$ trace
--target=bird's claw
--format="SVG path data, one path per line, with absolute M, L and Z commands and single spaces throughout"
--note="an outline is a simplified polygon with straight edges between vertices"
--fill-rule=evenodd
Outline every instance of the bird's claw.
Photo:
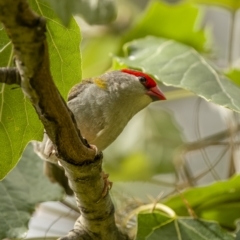
M 86 138 L 83 137 L 84 144 L 88 147 L 95 151 L 95 158 L 99 153 L 98 149 L 96 145 L 89 144 Z
M 96 157 L 99 153 L 98 148 L 97 149 L 96 145 L 89 144 L 90 148 L 94 150 L 95 151 L 95 155 Z

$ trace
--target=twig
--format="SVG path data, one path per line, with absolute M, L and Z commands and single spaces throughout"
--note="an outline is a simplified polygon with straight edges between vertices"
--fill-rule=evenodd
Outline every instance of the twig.
M 228 138 L 233 135 L 237 134 L 240 130 L 240 124 L 238 124 L 238 125 L 234 127 L 230 130 L 230 129 L 225 130 L 209 136 L 201 139 L 197 141 L 190 143 L 186 143 L 182 146 L 185 152 L 198 150 L 199 149 L 207 147 L 213 145 L 220 145 L 220 144 L 224 145 L 226 143 L 222 142 L 223 143 L 219 142 L 227 138 Z
M 221 179 L 217 172 L 216 172 L 215 168 L 212 167 L 212 164 L 209 158 L 205 148 L 201 148 L 200 151 L 202 155 L 203 159 L 205 163 L 212 175 L 212 176 L 215 180 L 219 180 Z M 201 97 L 200 99 L 199 97 L 196 104 L 196 110 L 197 114 L 195 116 L 196 130 L 196 134 L 198 138 L 201 138 L 201 134 L 199 120 L 200 108 L 202 101 Z
M 18 68 L 12 68 L 2 67 L 4 68 L 0 68 L 0 82 L 3 83 L 10 84 L 8 85 L 14 84 L 21 85 L 21 78 L 19 73 L 17 69 Z

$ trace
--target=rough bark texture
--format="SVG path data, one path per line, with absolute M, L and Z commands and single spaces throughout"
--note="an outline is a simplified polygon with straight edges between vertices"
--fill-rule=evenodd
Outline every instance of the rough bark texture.
M 54 144 L 60 161 L 69 179 L 76 198 L 81 215 L 75 225 L 74 229 L 68 235 L 61 239 L 80 239 L 103 240 L 128 239 L 128 237 L 119 232 L 115 224 L 114 215 L 114 207 L 107 191 L 103 197 L 103 192 L 106 187 L 106 180 L 102 171 L 102 154 L 95 155 L 95 151 L 85 145 L 81 135 L 78 129 L 73 115 L 62 98 L 55 86 L 50 73 L 49 60 L 45 31 L 46 31 L 45 20 L 31 11 L 26 0 L 0 0 L 0 20 L 13 44 L 16 69 L 1 69 L 0 74 L 1 81 L 9 84 L 16 83 L 20 85 L 24 94 L 30 99 L 48 135 Z

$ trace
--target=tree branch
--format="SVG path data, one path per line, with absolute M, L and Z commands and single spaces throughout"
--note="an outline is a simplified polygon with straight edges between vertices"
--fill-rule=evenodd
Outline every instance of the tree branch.
M 0 81 L 1 83 L 5 83 L 9 85 L 14 84 L 21 85 L 21 78 L 19 73 L 16 68 L 12 68 L 2 67 L 4 68 L 0 68 Z
M 23 92 L 30 100 L 44 126 L 45 130 L 53 143 L 60 161 L 69 179 L 76 198 L 81 215 L 76 224 L 73 231 L 63 239 L 109 239 L 113 240 L 128 239 L 128 237 L 120 233 L 115 224 L 114 215 L 114 208 L 108 193 L 104 196 L 102 195 L 103 191 L 106 187 L 106 180 L 103 176 L 101 165 L 102 163 L 102 154 L 95 155 L 95 151 L 85 145 L 72 113 L 67 107 L 64 101 L 55 86 L 50 72 L 48 50 L 45 33 L 46 29 L 45 20 L 36 14 L 30 9 L 26 0 L 0 0 L 0 20 L 13 44 L 15 61 L 17 70 L 11 69 L 1 69 L 0 74 L 1 81 L 10 84 L 15 83 L 20 84 Z M 19 82 L 19 75 L 21 79 Z

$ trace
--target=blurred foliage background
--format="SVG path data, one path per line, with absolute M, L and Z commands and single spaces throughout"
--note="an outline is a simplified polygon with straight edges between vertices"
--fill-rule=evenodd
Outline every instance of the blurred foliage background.
M 169 87 L 163 87 L 168 97 L 169 101 L 165 103 L 153 104 L 147 109 L 138 114 L 129 124 L 121 136 L 105 153 L 105 167 L 113 179 L 124 180 L 143 180 L 154 181 L 151 177 L 160 174 L 171 173 L 180 180 L 179 171 L 182 170 L 187 185 L 210 182 L 214 180 L 223 179 L 232 175 L 235 171 L 230 169 L 234 164 L 234 159 L 230 158 L 233 147 L 229 145 L 227 150 L 225 150 L 226 141 L 221 143 L 222 139 L 228 139 L 228 133 L 223 138 L 219 133 L 219 139 L 214 134 L 223 131 L 237 124 L 238 114 L 224 109 L 198 98 L 187 91 Z M 79 22 L 82 30 L 83 38 L 81 47 L 82 53 L 83 78 L 99 74 L 110 69 L 113 55 L 123 56 L 123 45 L 127 42 L 151 35 L 159 37 L 178 41 L 194 48 L 223 72 L 228 71 L 227 75 L 236 82 L 238 81 L 237 69 L 231 69 L 237 65 L 239 48 L 235 47 L 238 35 L 236 26 L 238 21 L 238 5 L 229 1 L 122 1 L 117 1 L 118 17 L 113 23 L 103 26 L 91 26 L 79 18 Z M 204 137 L 212 137 L 213 141 L 206 139 L 206 143 L 202 144 Z M 191 142 L 196 147 L 191 151 Z M 220 146 L 215 145 L 218 140 Z M 225 153 L 218 156 L 221 151 Z M 199 147 L 196 146 L 200 139 Z M 234 146 L 234 152 L 238 149 Z M 218 174 L 213 173 L 220 170 Z M 213 170 L 214 166 L 218 170 Z M 196 181 L 193 176 L 197 176 Z

